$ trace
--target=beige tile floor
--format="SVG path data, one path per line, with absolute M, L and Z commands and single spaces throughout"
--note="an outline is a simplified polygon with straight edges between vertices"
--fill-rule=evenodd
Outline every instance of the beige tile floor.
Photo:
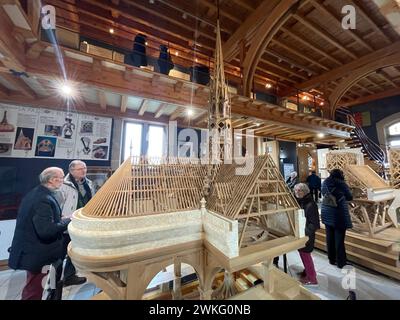
M 355 276 L 355 291 L 359 300 L 400 300 L 400 281 L 392 279 L 356 265 L 354 268 Z M 348 295 L 348 290 L 344 289 L 342 285 L 345 275 L 343 271 L 329 264 L 325 254 L 319 251 L 315 250 L 313 256 L 319 283 L 318 287 L 310 286 L 308 288 L 322 299 L 327 300 L 344 300 Z M 25 281 L 25 272 L 21 271 L 16 271 L 8 270 L 0 272 L 0 300 L 19 300 L 21 296 L 21 292 Z M 91 283 L 86 283 L 80 286 L 72 286 L 63 289 L 63 300 L 88 300 L 100 290 Z M 294 277 L 296 277 L 296 272 L 302 271 L 303 267 L 299 256 L 297 252 L 292 252 L 287 254 L 289 268 L 288 272 Z M 172 268 L 167 268 L 167 272 L 162 272 L 152 281 L 151 286 L 155 286 L 159 284 L 172 279 Z M 192 269 L 187 265 L 182 268 L 182 274 L 185 275 L 190 273 Z M 280 259 L 280 267 L 283 268 L 283 259 Z

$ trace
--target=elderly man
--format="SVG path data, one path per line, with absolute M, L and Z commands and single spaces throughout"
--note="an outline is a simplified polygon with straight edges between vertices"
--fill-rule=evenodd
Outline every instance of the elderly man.
M 65 254 L 63 239 L 63 234 L 67 227 L 70 219 L 61 220 L 61 209 L 54 195 L 63 183 L 64 173 L 61 168 L 51 167 L 44 170 L 39 176 L 40 184 L 28 193 L 24 198 L 21 203 L 17 217 L 16 226 L 9 259 L 9 266 L 13 269 L 27 270 L 27 277 L 25 286 L 22 293 L 22 300 L 41 300 L 43 292 L 42 280 L 47 275 L 42 272 L 43 267 L 63 258 Z
M 86 165 L 83 161 L 75 160 L 69 164 L 69 172 L 65 178 L 63 184 L 57 197 L 62 207 L 62 213 L 63 217 L 71 217 L 74 211 L 86 205 L 92 197 L 94 193 L 92 182 L 88 179 L 86 177 L 87 170 Z M 76 270 L 68 256 L 64 272 L 64 286 L 81 284 L 85 282 L 87 278 L 76 276 Z M 70 237 L 67 233 L 65 236 L 66 247 L 70 241 Z

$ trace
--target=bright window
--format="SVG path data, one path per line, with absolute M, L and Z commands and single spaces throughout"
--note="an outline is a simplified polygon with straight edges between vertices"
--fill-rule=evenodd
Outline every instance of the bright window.
M 400 122 L 396 123 L 392 125 L 388 128 L 389 132 L 390 137 L 391 136 L 396 135 L 400 135 Z
M 160 126 L 149 125 L 148 138 L 148 143 L 147 156 L 150 158 L 160 158 L 163 156 L 164 136 L 164 128 Z
M 142 132 L 143 126 L 142 124 L 132 123 L 126 123 L 125 128 L 124 151 L 124 160 L 125 160 L 130 156 L 140 156 L 141 154 L 142 138 Z
M 390 142 L 390 146 L 393 147 L 399 147 L 400 145 L 400 140 L 393 140 L 391 141 Z

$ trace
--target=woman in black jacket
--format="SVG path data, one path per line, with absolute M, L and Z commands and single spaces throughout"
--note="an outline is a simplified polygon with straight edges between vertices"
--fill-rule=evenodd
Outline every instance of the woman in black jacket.
M 301 274 L 302 278 L 300 280 L 303 284 L 308 285 L 314 285 L 318 284 L 317 280 L 316 273 L 313 261 L 311 254 L 314 248 L 315 238 L 315 232 L 320 228 L 318 208 L 313 198 L 309 188 L 306 184 L 301 183 L 294 186 L 294 192 L 299 204 L 304 211 L 306 220 L 305 229 L 305 235 L 309 238 L 304 248 L 298 250 L 305 269 Z
M 342 268 L 346 265 L 345 238 L 346 229 L 352 228 L 352 224 L 349 212 L 348 201 L 352 201 L 352 195 L 348 186 L 345 182 L 343 172 L 339 169 L 335 169 L 330 172 L 330 176 L 326 179 L 322 185 L 322 195 L 324 196 L 330 193 L 335 197 L 337 205 L 336 207 L 322 203 L 321 212 L 321 217 L 326 229 L 326 243 L 329 261 L 332 265 L 336 264 L 338 268 Z

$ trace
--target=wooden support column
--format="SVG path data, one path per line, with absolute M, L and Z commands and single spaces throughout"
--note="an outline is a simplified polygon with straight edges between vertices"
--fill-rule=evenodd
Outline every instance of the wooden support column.
M 272 274 L 273 269 L 274 267 L 273 263 L 273 259 L 269 259 L 262 263 L 262 268 L 263 266 L 262 272 L 264 288 L 269 294 L 273 294 L 274 290 L 274 280 Z
M 173 295 L 173 300 L 182 300 L 181 283 L 181 276 L 182 278 L 181 269 L 181 263 L 179 260 L 175 260 L 174 263 L 174 273 L 173 290 L 172 297 Z

